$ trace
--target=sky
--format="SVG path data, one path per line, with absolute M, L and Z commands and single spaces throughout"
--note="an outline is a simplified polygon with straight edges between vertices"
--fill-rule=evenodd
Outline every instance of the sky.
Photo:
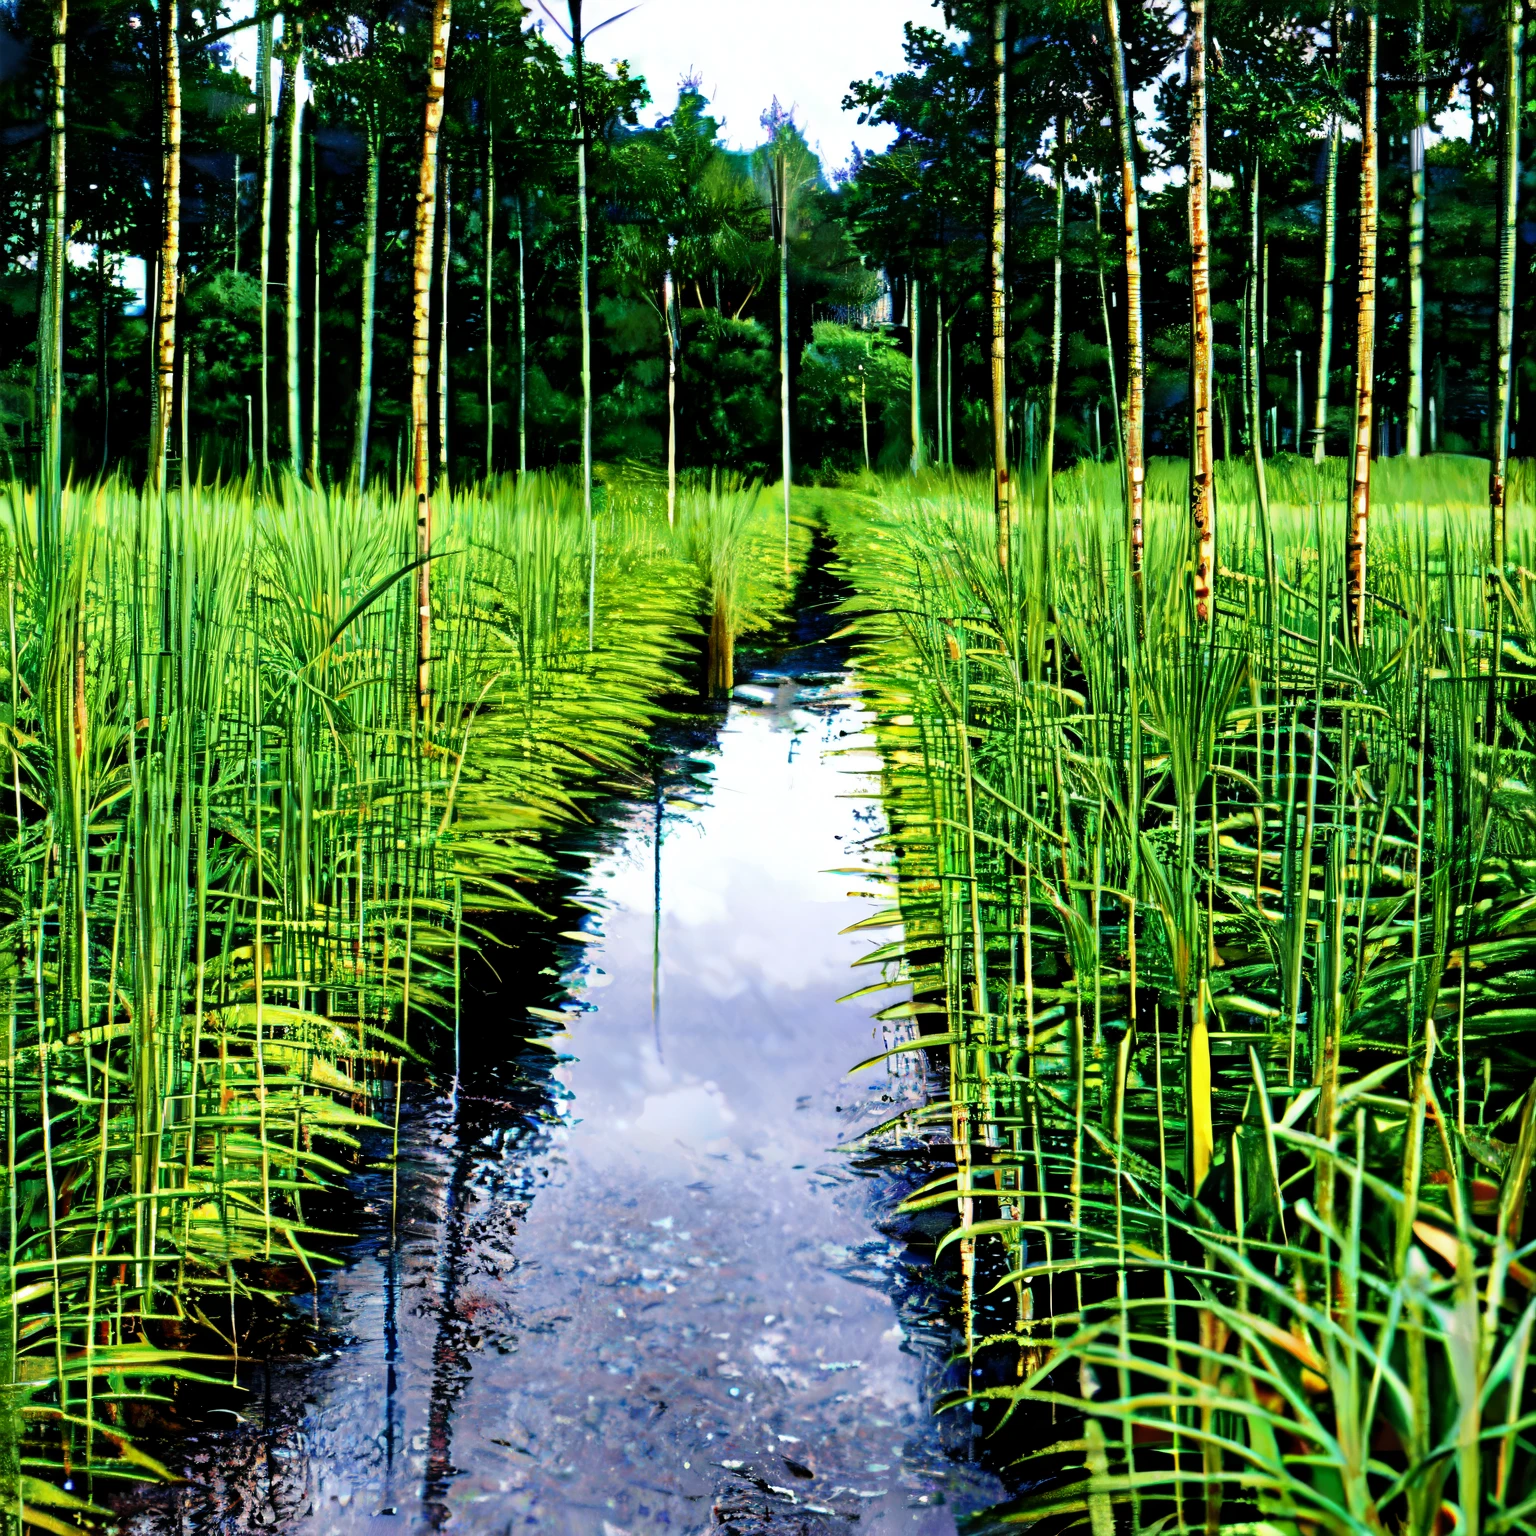
M 942 14 L 927 0 L 643 0 L 639 7 L 592 37 L 589 53 L 594 60 L 627 59 L 646 80 L 656 101 L 641 117 L 647 124 L 675 105 L 678 83 L 694 73 L 723 123 L 722 138 L 733 148 L 747 148 L 761 141 L 760 118 L 775 97 L 789 108 L 830 171 L 848 162 L 852 144 L 867 152 L 884 148 L 893 136 L 891 129 L 858 126 L 856 113 L 841 111 L 841 101 L 852 80 L 901 70 L 903 25 L 909 19 L 942 26 Z M 630 0 L 585 0 L 587 29 L 623 11 Z M 564 0 L 546 0 L 555 17 L 566 20 Z M 536 0 L 529 0 L 535 17 L 545 17 Z
M 829 172 L 847 163 L 855 142 L 864 153 L 886 148 L 894 136 L 892 129 L 858 125 L 856 113 L 843 111 L 840 104 L 852 81 L 903 69 L 903 24 L 910 19 L 941 27 L 943 16 L 932 0 L 641 0 L 625 15 L 633 0 L 584 0 L 586 29 L 591 36 L 590 58 L 604 62 L 625 58 L 646 81 L 655 101 L 641 115 L 647 126 L 674 107 L 679 83 L 696 74 L 731 148 L 751 148 L 761 141 L 760 117 L 775 98 L 792 113 Z M 548 18 L 569 24 L 565 0 L 526 0 L 533 24 L 541 24 L 563 52 L 568 46 Z M 249 76 L 255 68 L 255 31 L 249 28 L 233 37 L 230 51 L 236 66 Z M 253 13 L 255 0 L 233 0 L 228 13 L 237 20 Z
M 847 162 L 852 143 L 867 152 L 885 148 L 893 136 L 885 127 L 859 127 L 859 115 L 841 109 L 849 82 L 902 69 L 902 22 L 943 26 L 943 17 L 928 0 L 642 0 L 640 7 L 594 36 L 589 49 L 596 60 L 625 57 L 649 85 L 655 102 L 641 118 L 646 124 L 676 105 L 679 80 L 694 73 L 722 123 L 722 138 L 734 149 L 747 149 L 763 139 L 758 120 L 775 96 L 788 108 L 829 171 Z M 628 0 L 585 0 L 588 29 L 624 10 Z M 547 0 L 548 8 L 565 22 L 563 0 Z M 536 17 L 544 17 L 537 0 L 528 0 Z

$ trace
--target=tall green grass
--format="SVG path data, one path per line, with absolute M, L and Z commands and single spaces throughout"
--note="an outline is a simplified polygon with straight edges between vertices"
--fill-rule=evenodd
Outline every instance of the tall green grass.
M 745 635 L 769 630 L 789 606 L 797 573 L 802 569 L 811 539 L 804 519 L 793 521 L 787 531 L 768 488 L 742 483 L 738 478 L 715 475 L 685 484 L 676 507 L 677 544 L 695 572 L 706 607 L 705 692 L 715 699 L 729 694 L 734 684 L 736 642 Z
M 651 726 L 683 680 L 701 609 L 714 608 L 762 515 L 749 487 L 719 495 L 678 533 L 642 497 L 615 486 L 597 523 L 596 645 L 587 644 L 588 543 L 581 498 L 565 481 L 531 476 L 441 504 L 432 572 L 435 653 L 431 710 L 417 702 L 412 511 L 402 502 L 304 487 L 198 486 L 162 505 L 113 480 L 67 493 L 58 537 L 38 550 L 33 497 L 15 485 L 0 490 L 0 563 L 7 627 L 0 653 L 0 1008 L 0 1107 L 6 1151 L 6 1266 L 0 1297 L 0 1497 L 7 1526 L 62 1530 L 90 1517 L 98 1479 L 160 1472 L 132 1439 L 180 1377 L 232 1378 L 251 1304 L 313 1283 L 337 1236 L 315 1226 L 316 1197 L 355 1166 L 365 1132 L 389 1131 L 406 1063 L 442 1057 L 460 1029 L 460 957 L 528 903 L 528 883 L 551 868 L 551 836 L 634 782 Z M 701 573 L 696 548 L 712 539 L 716 564 Z M 748 622 L 738 602 L 726 617 L 732 636 Z
M 1213 625 L 1190 614 L 1184 466 L 1151 467 L 1146 576 L 1138 589 L 1125 569 L 1120 488 L 1112 466 L 1059 476 L 1050 526 L 1042 487 L 1026 493 L 1011 576 L 994 563 L 989 487 L 966 481 L 905 482 L 833 514 L 860 640 L 860 670 L 878 713 L 904 938 L 870 958 L 898 966 L 913 995 L 889 1016 L 912 1017 L 939 1086 L 901 1125 L 947 1148 L 951 1167 L 905 1202 L 955 1213 L 940 1252 L 959 1261 L 964 1377 L 955 1397 L 1033 1490 L 994 1518 L 1093 1530 L 1522 1532 L 1536 1525 L 1536 1396 L 1527 1372 L 1536 1295 L 1526 1204 L 1536 1132 L 1536 793 L 1530 736 L 1536 680 L 1532 480 L 1524 473 L 1511 519 L 1511 568 L 1489 576 L 1483 465 L 1436 459 L 1377 466 L 1367 646 L 1345 639 L 1342 466 L 1279 460 L 1270 471 L 1273 588 L 1246 467 L 1223 465 L 1217 488 L 1222 570 Z

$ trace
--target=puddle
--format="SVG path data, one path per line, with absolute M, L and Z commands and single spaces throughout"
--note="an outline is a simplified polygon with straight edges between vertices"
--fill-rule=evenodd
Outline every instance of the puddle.
M 882 1047 L 870 1016 L 882 999 L 834 1000 L 872 976 L 849 969 L 890 931 L 839 932 L 873 909 L 871 886 L 837 869 L 858 864 L 879 814 L 857 703 L 838 678 L 773 673 L 742 688 L 711 747 L 695 756 L 695 788 L 629 812 L 583 882 L 587 942 L 569 982 L 577 1007 L 541 1105 L 514 1104 L 489 1068 L 468 1067 L 458 1103 L 416 1104 L 404 1126 L 401 1202 L 391 1243 L 386 1188 L 368 1196 L 378 1223 L 322 1289 L 318 1314 L 332 1351 L 325 1360 L 254 1368 L 242 1423 L 216 1411 L 186 1438 L 187 1486 L 130 1522 L 139 1531 L 272 1528 L 296 1532 L 535 1529 L 598 1536 L 700 1530 L 946 1533 L 1002 1493 L 990 1475 L 947 1454 L 929 1411 L 944 1361 L 904 1326 L 896 1304 L 914 1257 L 876 1225 L 891 1189 L 837 1145 L 920 1091 L 914 1079 L 845 1070 Z

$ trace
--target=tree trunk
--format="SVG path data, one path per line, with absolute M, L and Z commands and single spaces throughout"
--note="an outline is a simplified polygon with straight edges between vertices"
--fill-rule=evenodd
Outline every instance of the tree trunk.
M 781 145 L 777 159 L 777 198 L 779 214 L 779 297 L 781 446 L 781 478 L 783 497 L 785 574 L 789 573 L 791 456 L 790 419 L 788 246 L 789 200 L 786 151 Z
M 257 81 L 258 111 L 260 122 L 261 165 L 260 169 L 258 257 L 259 298 L 258 319 L 259 379 L 258 393 L 259 449 L 257 456 L 263 480 L 268 472 L 269 458 L 270 365 L 269 314 L 271 247 L 271 224 L 275 147 L 271 85 L 271 64 L 273 48 L 273 24 L 270 18 L 258 23 Z
M 519 347 L 518 470 L 520 478 L 527 473 L 527 349 L 525 283 L 525 210 L 521 192 L 518 201 L 518 226 L 517 235 L 518 257 L 518 339 Z
M 944 344 L 945 324 L 942 301 L 942 284 L 936 281 L 935 292 L 935 414 L 936 462 L 941 468 L 946 464 L 947 450 L 943 404 L 944 380 Z
M 1367 67 L 1362 115 L 1359 272 L 1353 469 L 1346 551 L 1350 636 L 1357 647 L 1364 643 L 1367 624 L 1367 572 L 1369 509 L 1373 421 L 1377 234 L 1377 136 L 1376 121 L 1378 18 L 1374 10 L 1367 15 Z
M 303 76 L 303 28 L 291 15 L 285 17 L 285 29 L 292 26 L 292 39 L 285 38 L 282 92 L 288 161 L 287 175 L 285 307 L 287 438 L 288 458 L 293 474 L 303 475 L 303 452 L 301 421 L 302 384 L 300 366 L 301 267 L 300 247 L 302 168 L 302 128 L 303 110 L 300 98 Z
M 1333 334 L 1333 317 L 1337 230 L 1337 174 L 1340 148 L 1341 124 L 1337 114 L 1331 118 L 1325 180 L 1319 342 L 1314 408 L 1313 461 L 1320 467 L 1325 457 L 1330 370 Z
M 418 620 L 418 704 L 425 726 L 430 724 L 431 690 L 431 589 L 430 585 L 431 521 L 428 393 L 431 341 L 431 294 L 435 227 L 438 141 L 443 113 L 447 56 L 451 23 L 451 0 L 434 0 L 431 28 L 431 47 L 415 223 L 412 280 L 412 359 L 411 398 L 414 490 L 416 503 Z
M 181 463 L 180 490 L 181 512 L 184 520 L 189 515 L 190 499 L 190 395 L 192 371 L 192 350 L 189 342 L 184 339 L 181 348 L 179 398 L 179 448 Z
M 160 247 L 156 245 L 146 254 L 145 309 L 147 340 L 147 354 L 146 398 L 150 412 L 150 428 L 146 464 L 146 485 L 153 485 L 156 459 L 157 426 L 159 405 L 158 341 L 159 283 Z M 157 199 L 156 210 L 157 230 L 161 217 Z M 157 75 L 161 72 L 157 55 L 155 65 Z
M 674 323 L 675 294 L 671 267 L 664 272 L 663 298 L 668 350 L 668 387 L 667 516 L 669 528 L 675 524 L 677 481 L 676 402 L 676 376 L 677 338 Z M 673 243 L 669 236 L 669 249 Z
M 1304 434 L 1304 390 L 1302 364 L 1302 351 L 1295 348 L 1294 433 L 1295 452 L 1300 455 Z
M 860 363 L 859 369 L 861 428 L 864 466 L 867 475 L 871 469 L 867 408 L 867 383 L 864 365 Z
M 1005 571 L 1010 565 L 1011 521 L 1011 490 L 1008 467 L 1006 365 L 1007 328 L 1005 258 L 1008 159 L 1007 124 L 1006 0 L 992 0 L 993 139 L 992 212 L 990 239 L 991 293 L 991 406 L 994 464 L 994 491 L 997 559 Z
M 493 473 L 494 457 L 494 355 L 493 298 L 495 211 L 496 203 L 494 154 L 494 128 L 487 124 L 486 167 L 482 214 L 485 375 L 485 476 L 488 481 Z
M 1057 124 L 1055 183 L 1055 235 L 1053 261 L 1053 290 L 1050 374 L 1045 449 L 1043 462 L 1046 500 L 1046 574 L 1049 581 L 1050 542 L 1054 533 L 1054 449 L 1058 409 L 1063 317 L 1063 265 L 1065 222 L 1065 173 L 1070 123 L 1064 118 L 1059 118 Z
M 232 188 L 232 224 L 231 228 L 232 240 L 232 275 L 239 275 L 239 237 L 242 170 L 241 156 L 237 151 L 234 157 L 234 174 Z
M 105 475 L 109 460 L 110 434 L 110 387 L 108 345 L 107 304 L 108 280 L 105 245 L 103 235 L 98 231 L 97 254 L 98 299 L 98 399 L 100 414 L 102 450 L 101 459 L 101 473 Z
M 1212 429 L 1212 338 L 1207 160 L 1206 81 L 1205 76 L 1206 0 L 1191 0 L 1189 59 L 1190 92 L 1189 217 L 1191 252 L 1192 315 L 1191 464 L 1190 488 L 1193 549 L 1193 592 L 1195 617 L 1202 622 L 1210 620 L 1217 563 L 1217 542 Z
M 1145 468 L 1145 369 L 1142 306 L 1142 282 L 1139 231 L 1139 194 L 1133 121 L 1126 75 L 1118 0 L 1105 0 L 1106 33 L 1110 55 L 1114 122 L 1121 156 L 1122 200 L 1125 240 L 1127 383 L 1124 436 L 1124 458 L 1128 499 L 1128 538 L 1132 571 L 1139 573 L 1142 564 L 1144 535 L 1143 522 Z
M 944 336 L 944 344 L 946 360 L 945 377 L 945 399 L 944 403 L 947 462 L 952 468 L 953 462 L 953 381 L 954 377 L 953 354 L 953 327 L 954 319 L 952 315 L 946 325 Z
M 310 139 L 310 219 L 312 227 L 311 338 L 311 402 L 308 463 L 312 485 L 319 486 L 321 473 L 320 456 L 321 294 L 321 245 L 317 190 L 318 166 L 312 117 Z
M 1506 0 L 1503 18 L 1505 69 L 1501 84 L 1498 228 L 1498 288 L 1494 343 L 1494 365 L 1490 423 L 1493 440 L 1490 445 L 1490 557 L 1494 571 L 1502 572 L 1506 563 L 1506 485 L 1510 444 L 1512 364 L 1520 177 L 1519 132 L 1521 106 L 1522 0 Z
M 1424 6 L 1421 0 L 1414 38 L 1416 85 L 1413 125 L 1409 137 L 1410 193 L 1408 228 L 1408 382 L 1405 449 L 1408 458 L 1420 457 L 1423 451 L 1424 388 L 1423 369 L 1424 343 L 1424 269 L 1426 201 L 1425 146 L 1427 115 L 1427 94 L 1423 68 Z
M 49 152 L 49 202 L 45 228 L 46 267 L 43 330 L 39 338 L 44 388 L 44 439 L 39 501 L 39 545 L 44 551 L 56 542 L 61 509 L 62 477 L 63 330 L 67 293 L 66 238 L 66 78 L 67 0 L 55 0 L 51 57 L 51 89 L 52 103 Z
M 592 366 L 589 279 L 589 216 L 587 192 L 586 133 L 582 15 L 582 0 L 568 0 L 575 76 L 577 146 L 577 191 L 579 238 L 579 295 L 583 401 L 582 424 L 582 466 L 584 507 L 588 539 L 588 651 L 595 650 L 596 537 L 592 493 Z
M 443 154 L 439 297 L 439 337 L 437 378 L 438 452 L 438 471 L 440 481 L 447 482 L 449 478 L 449 411 L 450 391 L 449 350 L 449 291 L 450 287 L 452 206 L 451 199 L 451 167 L 446 150 Z
M 377 272 L 380 148 L 377 112 L 370 107 L 367 119 L 367 160 L 363 220 L 364 247 L 361 290 L 359 382 L 354 427 L 352 476 L 360 491 L 366 487 L 370 432 Z
M 1250 371 L 1250 344 L 1252 337 L 1254 276 L 1251 260 L 1245 262 L 1244 281 L 1239 316 L 1239 333 L 1240 395 L 1244 441 L 1251 446 L 1256 430 Z M 1223 385 L 1219 407 L 1224 413 L 1226 408 L 1225 389 Z
M 914 277 L 909 284 L 909 330 L 911 354 L 910 428 L 911 438 L 910 470 L 912 474 L 917 475 L 923 467 L 923 440 L 922 431 L 920 352 L 920 281 Z
M 1262 388 L 1263 346 L 1268 336 L 1261 312 L 1261 277 L 1267 293 L 1268 247 L 1264 244 L 1262 270 L 1260 265 L 1261 209 L 1261 162 L 1257 152 L 1253 159 L 1250 189 L 1250 291 L 1252 310 L 1249 326 L 1249 348 L 1248 365 L 1251 418 L 1254 424 L 1251 451 L 1260 526 L 1259 530 L 1266 571 L 1266 602 L 1272 602 L 1276 589 L 1275 557 L 1268 501 L 1262 426 Z
M 179 266 L 181 150 L 181 101 L 178 0 L 162 0 L 163 136 L 162 235 L 159 259 L 159 293 L 156 312 L 157 389 L 151 459 L 151 490 L 163 491 L 166 481 L 166 459 L 176 384 L 176 330 Z
M 1123 483 L 1125 472 L 1125 445 L 1119 398 L 1114 344 L 1102 258 L 1102 190 L 1099 180 L 1095 178 L 1093 186 L 1095 221 L 1095 265 L 1106 346 L 1107 369 L 1116 439 L 1116 457 L 1121 469 Z

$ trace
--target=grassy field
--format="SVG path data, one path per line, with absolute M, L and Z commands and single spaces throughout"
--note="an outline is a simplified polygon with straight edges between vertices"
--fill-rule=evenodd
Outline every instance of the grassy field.
M 1246 466 L 1220 466 L 1220 577 L 1214 622 L 1196 622 L 1188 595 L 1185 465 L 1157 462 L 1149 475 L 1147 562 L 1139 584 L 1126 573 L 1121 490 L 1114 466 L 1087 465 L 1058 477 L 1050 521 L 1042 486 L 1027 487 L 1011 578 L 994 563 L 990 481 L 910 480 L 831 512 L 859 642 L 859 669 L 878 719 L 904 938 L 878 955 L 910 981 L 913 1000 L 888 1011 L 901 1049 L 927 1048 L 930 1101 L 888 1129 L 927 1140 L 941 1169 L 904 1207 L 954 1212 L 939 1258 L 959 1271 L 957 1408 L 975 1414 L 996 1457 L 1033 1489 L 995 1518 L 1053 1529 L 1498 1532 L 1536 1528 L 1536 1402 L 1527 1373 L 1536 1284 L 1525 1206 L 1536 1136 L 1536 793 L 1529 726 L 1536 717 L 1536 526 L 1529 464 L 1517 475 L 1507 571 L 1488 577 L 1485 464 L 1442 459 L 1377 465 L 1367 643 L 1351 645 L 1343 621 L 1343 466 L 1284 459 L 1269 466 L 1275 584 L 1266 583 L 1263 526 Z
M 799 529 L 789 551 L 772 500 L 749 486 L 701 486 L 685 493 L 673 528 L 653 485 L 612 482 L 591 529 L 569 482 L 531 477 L 440 501 L 432 584 L 434 655 L 430 709 L 417 697 L 413 507 L 287 483 L 260 497 L 249 486 L 193 488 L 162 505 L 113 480 L 68 492 L 58 532 L 38 548 L 35 502 L 17 485 L 0 490 L 0 567 L 8 613 L 0 657 L 4 792 L 0 810 L 0 978 L 6 1019 L 0 1053 L 8 1262 L 0 1324 L 5 1423 L 0 1426 L 0 1477 L 7 1522 L 57 1531 L 91 1516 L 92 1479 L 157 1473 L 133 1439 L 180 1377 L 232 1378 L 252 1303 L 311 1286 L 339 1236 L 315 1227 L 315 1198 L 355 1167 L 364 1131 L 389 1132 L 403 1072 L 434 1062 L 447 1074 L 461 1025 L 460 958 L 528 906 L 527 886 L 550 869 L 553 836 L 644 776 L 650 728 L 670 703 L 696 693 L 690 656 L 706 648 L 708 691 L 727 692 L 735 637 L 781 612 L 808 541 Z

